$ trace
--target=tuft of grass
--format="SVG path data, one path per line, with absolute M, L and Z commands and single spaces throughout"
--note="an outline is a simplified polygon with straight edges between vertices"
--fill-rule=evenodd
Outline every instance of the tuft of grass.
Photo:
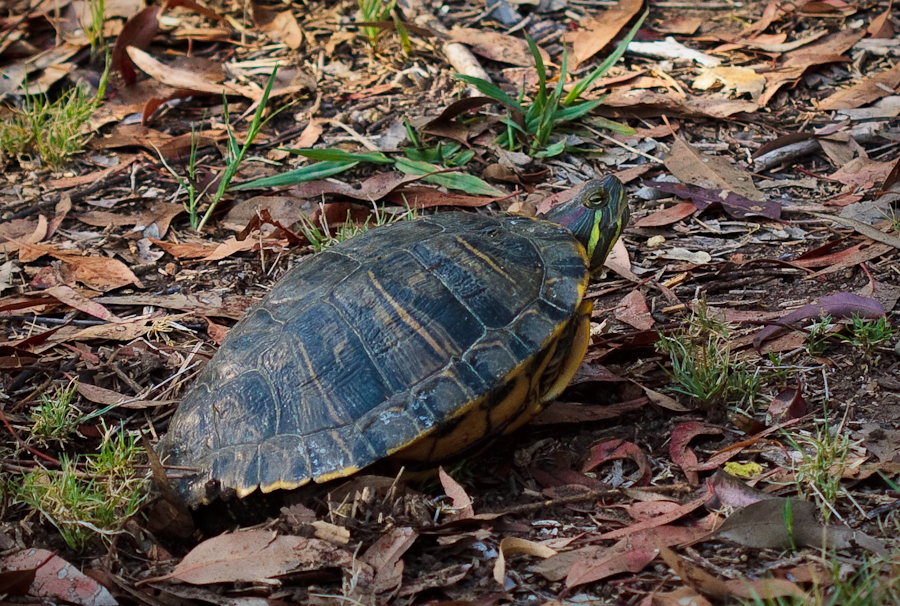
M 605 60 L 586 78 L 579 82 L 563 97 L 567 71 L 567 55 L 564 51 L 562 63 L 556 86 L 551 91 L 548 87 L 547 71 L 537 46 L 531 38 L 526 35 L 538 75 L 538 91 L 532 99 L 527 100 L 524 87 L 519 91 L 518 99 L 513 99 L 496 85 L 480 78 L 458 74 L 457 78 L 473 86 L 484 95 L 493 99 L 507 109 L 507 116 L 503 121 L 507 129 L 498 137 L 497 144 L 511 150 L 524 149 L 531 157 L 552 157 L 565 151 L 565 139 L 559 140 L 551 144 L 551 140 L 562 124 L 578 120 L 600 105 L 604 99 L 577 101 L 593 83 L 605 74 L 624 54 L 625 50 L 647 17 L 645 12 L 610 56 Z M 630 127 L 610 121 L 603 126 L 622 133 L 634 133 Z
M 90 135 L 84 131 L 90 118 L 103 101 L 111 63 L 108 61 L 97 91 L 93 93 L 82 86 L 74 86 L 52 102 L 47 95 L 26 95 L 22 108 L 14 110 L 13 118 L 0 126 L 0 160 L 4 161 L 32 150 L 36 151 L 44 163 L 55 171 L 61 168 L 75 155 L 81 152 Z
M 388 3 L 383 0 L 358 0 L 359 12 L 361 17 L 360 21 L 367 22 L 373 22 L 386 21 L 392 19 L 393 10 L 396 5 L 396 0 L 390 0 Z M 362 26 L 361 30 L 367 38 L 371 47 L 375 47 L 383 30 L 381 28 L 373 26 Z M 408 36 L 404 44 L 408 46 Z M 401 34 L 401 39 L 405 31 L 404 27 Z M 395 19 L 395 25 L 399 22 Z M 398 27 L 398 33 L 402 30 Z
M 322 213 L 320 217 L 320 221 L 318 226 L 309 218 L 305 216 L 301 217 L 299 224 L 300 231 L 308 240 L 313 250 L 317 253 L 333 245 L 353 237 L 371 229 L 403 220 L 412 220 L 416 218 L 418 212 L 409 208 L 404 212 L 397 214 L 389 213 L 373 204 L 373 214 L 369 216 L 363 224 L 352 221 L 350 211 L 348 211 L 347 218 L 344 223 L 333 228 L 328 225 Z
M 804 342 L 804 348 L 809 355 L 815 357 L 820 357 L 826 352 L 829 346 L 829 339 L 832 334 L 831 330 L 834 324 L 833 320 L 830 315 L 826 316 L 815 322 L 808 329 Z
M 876 319 L 870 319 L 862 318 L 854 314 L 848 327 L 850 333 L 849 342 L 863 350 L 866 355 L 871 355 L 878 348 L 886 344 L 896 336 L 896 331 L 890 324 L 886 317 L 883 316 Z
M 728 403 L 753 402 L 758 394 L 761 382 L 759 374 L 751 371 L 747 364 L 738 360 L 731 350 L 731 330 L 727 323 L 717 319 L 710 314 L 705 302 L 701 300 L 681 331 L 668 334 L 661 334 L 656 346 L 657 351 L 670 357 L 671 371 L 667 371 L 677 384 L 671 390 L 697 400 L 707 409 L 718 403 Z
M 7 491 L 14 503 L 29 506 L 57 528 L 67 545 L 78 552 L 82 551 L 95 536 L 108 536 L 120 532 L 126 522 L 136 511 L 148 493 L 145 489 L 146 475 L 135 471 L 134 462 L 140 454 L 140 445 L 135 437 L 127 435 L 122 428 L 104 428 L 104 437 L 98 454 L 72 459 L 62 455 L 60 471 L 40 468 L 18 477 L 10 477 L 7 482 Z
M 847 495 L 847 490 L 842 484 L 842 477 L 847 465 L 851 445 L 849 437 L 843 429 L 843 424 L 832 428 L 826 422 L 816 424 L 815 435 L 793 435 L 787 439 L 800 454 L 800 459 L 794 470 L 794 478 L 799 494 L 805 497 L 812 496 L 818 502 L 826 520 L 830 517 L 833 504 L 840 498 Z
M 187 197 L 183 205 L 189 216 L 190 225 L 196 230 L 200 226 L 198 212 L 201 201 L 205 195 L 209 186 L 201 191 L 197 186 L 198 182 L 198 153 L 200 137 L 194 124 L 192 124 L 191 148 L 185 177 L 181 175 L 170 166 L 161 152 L 157 149 L 160 160 L 169 173 L 179 185 L 180 189 L 186 191 Z
M 40 394 L 40 402 L 31 412 L 32 427 L 30 433 L 30 440 L 41 445 L 46 445 L 51 442 L 64 443 L 75 433 L 82 417 L 80 411 L 73 405 L 72 401 L 76 388 L 74 384 L 66 388 L 61 388 L 50 394 Z
M 87 8 L 90 14 L 90 23 L 81 23 L 82 29 L 90 44 L 92 57 L 101 52 L 105 52 L 106 48 L 104 30 L 106 17 L 105 10 L 105 0 L 86 0 Z

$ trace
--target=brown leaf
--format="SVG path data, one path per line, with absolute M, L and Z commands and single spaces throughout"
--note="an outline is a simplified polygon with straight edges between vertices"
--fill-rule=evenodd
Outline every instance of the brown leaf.
M 296 185 L 289 189 L 290 194 L 302 198 L 308 198 L 321 199 L 323 195 L 336 194 L 368 202 L 382 199 L 389 193 L 404 184 L 422 179 L 420 175 L 409 175 L 399 172 L 378 173 L 365 180 L 357 187 L 347 183 L 322 180 L 309 182 Z
M 886 180 L 893 168 L 893 162 L 880 162 L 861 157 L 859 157 L 847 163 L 829 177 L 846 185 L 868 188 L 873 187 L 876 183 L 880 183 Z
M 665 593 L 655 593 L 648 597 L 651 599 L 649 604 L 644 603 L 640 606 L 713 606 L 713 604 L 694 589 L 690 587 L 681 587 L 673 591 Z
M 886 546 L 879 540 L 845 526 L 824 526 L 817 521 L 818 509 L 814 503 L 797 499 L 773 497 L 759 501 L 734 512 L 715 532 L 716 537 L 723 538 L 747 547 L 762 549 L 785 549 L 796 547 L 826 548 L 833 550 L 843 550 L 857 545 L 879 555 L 888 553 Z
M 276 532 L 267 530 L 251 530 L 229 534 L 224 534 L 205 541 L 189 552 L 170 574 L 152 580 L 176 579 L 192 584 L 231 583 L 235 582 L 274 583 L 274 577 L 293 572 L 338 567 L 349 568 L 353 567 L 353 558 L 350 553 L 326 541 L 295 536 L 278 536 Z
M 808 403 L 802 395 L 802 378 L 797 378 L 797 387 L 787 387 L 774 396 L 766 413 L 771 417 L 773 425 L 785 422 L 783 421 L 799 418 L 806 415 L 809 407 Z
M 676 94 L 671 91 L 661 92 L 644 89 L 630 89 L 626 87 L 619 87 L 611 91 L 604 101 L 599 111 L 603 111 L 607 108 L 623 108 L 627 115 L 636 115 L 641 117 L 676 114 L 691 117 L 707 117 L 724 119 L 741 112 L 752 113 L 759 109 L 761 103 L 744 100 L 737 100 Z M 618 115 L 613 112 L 613 118 Z
M 117 606 L 118 602 L 113 597 L 103 586 L 84 574 L 76 567 L 46 549 L 29 549 L 6 556 L 0 560 L 0 567 L 6 570 L 35 570 L 35 579 L 28 591 L 28 595 L 39 598 L 44 598 L 53 602 L 62 602 L 84 606 Z
M 73 308 L 98 318 L 111 322 L 120 322 L 123 320 L 111 312 L 102 305 L 78 293 L 68 286 L 62 285 L 58 285 L 46 289 L 45 292 L 57 299 L 61 302 Z
M 822 541 L 822 526 L 816 521 L 817 509 L 814 503 L 797 499 L 775 498 L 768 498 L 746 506 L 734 512 L 715 532 L 715 536 L 732 541 L 744 546 L 760 549 L 784 549 L 809 545 L 808 541 L 813 538 L 813 546 L 820 546 Z
M 196 72 L 188 70 L 175 68 L 160 62 L 144 51 L 134 46 L 128 46 L 126 52 L 135 65 L 155 80 L 176 89 L 184 89 L 209 93 L 217 95 L 239 95 L 257 102 L 261 97 L 264 90 L 241 85 L 212 82 Z
M 672 461 L 680 466 L 684 472 L 690 484 L 695 485 L 699 484 L 699 477 L 697 471 L 690 468 L 698 464 L 697 456 L 688 446 L 689 442 L 698 435 L 719 435 L 723 433 L 720 428 L 696 422 L 686 422 L 678 425 L 672 430 L 669 450 Z
M 190 295 L 179 293 L 168 295 L 157 295 L 145 293 L 139 293 L 130 295 L 98 297 L 95 301 L 103 304 L 149 306 L 180 310 L 198 315 L 230 318 L 234 320 L 242 319 L 254 301 L 251 297 L 238 295 L 223 295 L 212 292 L 198 292 Z
M 619 439 L 615 439 L 593 446 L 588 452 L 587 458 L 582 467 L 581 471 L 588 472 L 609 461 L 625 459 L 629 459 L 638 465 L 640 474 L 636 484 L 643 485 L 649 483 L 651 472 L 650 462 L 646 454 L 636 444 Z
M 799 49 L 786 53 L 780 66 L 771 72 L 766 73 L 767 84 L 765 92 L 757 100 L 761 106 L 765 106 L 782 86 L 788 83 L 797 81 L 809 67 L 835 62 L 848 60 L 842 54 L 848 50 L 865 35 L 865 30 L 848 28 L 825 37 L 814 43 Z
M 598 539 L 612 539 L 626 537 L 640 531 L 666 525 L 702 507 L 713 497 L 713 491 L 707 486 L 707 490 L 694 500 L 682 505 L 668 513 L 632 525 L 627 527 L 605 533 L 595 538 Z
M 304 40 L 302 31 L 291 10 L 277 12 L 269 9 L 265 6 L 256 2 L 251 2 L 251 12 L 254 22 L 259 29 L 268 33 L 275 39 L 283 41 L 290 49 L 297 50 L 302 46 Z
M 887 20 L 891 16 L 893 0 L 889 0 L 888 5 L 886 10 L 872 20 L 867 28 L 868 34 L 873 38 L 889 39 L 894 37 L 894 31 L 892 26 Z
M 371 589 L 378 594 L 396 589 L 402 581 L 403 565 L 401 557 L 414 543 L 418 535 L 412 528 L 395 527 L 377 541 L 359 558 L 374 569 L 375 574 Z
M 644 397 L 615 404 L 592 406 L 563 402 L 554 402 L 530 421 L 530 425 L 539 425 L 577 423 L 582 423 L 617 418 L 629 412 L 640 409 L 649 402 L 649 398 Z
M 572 42 L 573 48 L 569 67 L 570 71 L 576 69 L 578 65 L 587 61 L 609 44 L 629 21 L 640 11 L 643 5 L 642 0 L 619 0 L 617 5 L 598 13 L 579 30 L 569 37 L 567 41 Z
M 682 220 L 692 215 L 698 210 L 692 202 L 682 202 L 655 212 L 640 219 L 632 225 L 637 228 L 666 226 Z
M 472 505 L 472 500 L 466 492 L 464 488 L 443 470 L 443 468 L 439 468 L 439 479 L 447 495 L 451 500 L 455 511 L 448 517 L 450 521 L 460 520 L 470 518 L 474 516 L 474 509 Z
M 132 61 L 126 50 L 129 45 L 141 49 L 147 49 L 158 31 L 159 25 L 158 17 L 162 10 L 160 6 L 149 6 L 127 21 L 116 40 L 111 56 L 111 68 L 121 73 L 126 83 L 133 86 L 136 82 L 136 72 Z
M 824 111 L 857 108 L 887 96 L 900 84 L 900 63 L 891 69 L 882 72 L 870 78 L 866 78 L 851 87 L 836 92 L 818 103 L 818 109 Z
M 668 34 L 693 35 L 703 25 L 704 21 L 701 17 L 691 17 L 682 15 L 665 19 L 652 27 L 655 31 Z
M 634 534 L 609 547 L 592 547 L 574 552 L 576 557 L 565 558 L 572 562 L 565 573 L 567 587 L 572 587 L 601 580 L 610 576 L 624 572 L 636 573 L 641 571 L 657 557 L 657 544 L 669 545 L 679 545 L 694 542 L 708 535 L 710 529 L 701 525 L 680 527 L 667 525 L 645 530 Z M 558 557 L 549 559 L 546 563 L 559 569 L 566 562 L 552 562 Z M 530 570 L 541 573 L 537 566 Z
M 650 314 L 650 310 L 642 293 L 637 289 L 632 291 L 621 300 L 619 302 L 614 314 L 615 318 L 640 330 L 649 330 L 654 325 L 655 321 Z
M 54 253 L 53 256 L 63 262 L 65 266 L 69 269 L 76 280 L 92 289 L 104 292 L 132 284 L 143 290 L 143 285 L 134 273 L 123 262 L 107 257 L 69 255 Z
M 501 587 L 505 587 L 505 563 L 507 557 L 515 555 L 528 555 L 545 559 L 557 555 L 555 550 L 540 543 L 519 538 L 513 537 L 506 537 L 501 540 L 499 547 L 499 554 L 493 568 L 493 575 L 494 579 Z
M 738 597 L 752 599 L 761 596 L 771 599 L 786 596 L 801 598 L 805 597 L 805 592 L 797 585 L 789 581 L 778 579 L 766 579 L 752 580 L 744 578 L 725 581 L 713 576 L 692 562 L 682 558 L 666 546 L 659 542 L 660 554 L 665 561 L 680 578 L 686 584 L 711 597 L 724 600 L 733 597 Z
M 701 152 L 678 137 L 675 141 L 670 154 L 665 160 L 665 165 L 682 183 L 691 184 L 710 189 L 720 189 L 730 191 L 753 201 L 762 202 L 766 200 L 765 195 L 756 188 L 749 173 L 737 169 L 721 156 L 710 156 Z
M 524 39 L 489 30 L 454 27 L 449 33 L 452 40 L 469 46 L 474 53 L 495 61 L 523 67 L 529 67 L 534 65 L 534 59 L 527 43 Z M 544 50 L 539 48 L 540 54 L 545 65 L 551 61 L 550 55 Z
M 454 207 L 477 208 L 496 202 L 499 198 L 480 196 L 472 196 L 441 191 L 435 188 L 425 187 L 411 187 L 407 186 L 393 191 L 385 196 L 385 200 L 401 205 L 416 209 L 421 209 L 439 207 Z
M 131 409 L 141 409 L 172 404 L 176 400 L 162 400 L 154 401 L 137 399 L 133 397 L 127 396 L 114 391 L 83 382 L 78 382 L 76 387 L 79 394 L 89 401 L 106 406 L 113 406 Z

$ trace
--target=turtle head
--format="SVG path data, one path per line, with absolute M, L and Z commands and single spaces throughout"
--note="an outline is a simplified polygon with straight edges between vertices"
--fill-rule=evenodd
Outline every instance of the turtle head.
M 572 199 L 552 209 L 541 218 L 560 224 L 570 230 L 584 247 L 587 253 L 591 273 L 601 269 L 611 249 L 629 220 L 628 204 L 623 184 L 615 176 L 608 176 L 602 179 L 589 181 L 583 187 Z

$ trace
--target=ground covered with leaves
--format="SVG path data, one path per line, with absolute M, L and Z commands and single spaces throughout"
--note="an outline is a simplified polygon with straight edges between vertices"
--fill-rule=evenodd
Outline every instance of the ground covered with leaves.
M 0 6 L 0 387 L 2 502 L 0 517 L 0 599 L 18 603 L 265 604 L 899 604 L 900 357 L 895 309 L 900 292 L 898 193 L 900 46 L 892 3 L 813 0 L 799 3 L 537 0 L 258 3 L 116 0 L 10 1 Z M 154 449 L 182 396 L 236 321 L 292 266 L 333 244 L 380 225 L 449 209 L 538 215 L 576 194 L 584 182 L 609 174 L 627 184 L 632 220 L 586 295 L 594 304 L 589 353 L 568 390 L 527 426 L 473 458 L 449 463 L 434 478 L 411 480 L 386 463 L 342 480 L 190 511 L 168 489 Z

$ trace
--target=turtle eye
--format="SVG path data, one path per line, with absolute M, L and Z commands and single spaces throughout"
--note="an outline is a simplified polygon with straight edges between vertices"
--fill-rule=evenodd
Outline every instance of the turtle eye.
M 585 206 L 591 209 L 598 209 L 608 204 L 610 200 L 609 191 L 603 188 L 589 195 L 585 202 Z

